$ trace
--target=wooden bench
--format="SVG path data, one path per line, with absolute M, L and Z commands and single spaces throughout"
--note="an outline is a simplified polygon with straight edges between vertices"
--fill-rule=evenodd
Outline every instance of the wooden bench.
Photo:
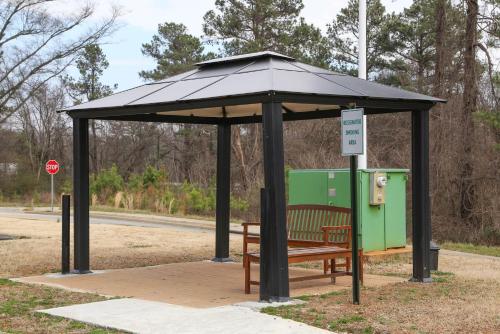
M 289 247 L 313 247 L 324 246 L 326 241 L 329 244 L 344 248 L 350 248 L 351 236 L 350 229 L 339 229 L 335 231 L 337 233 L 330 233 L 326 236 L 328 240 L 325 240 L 324 227 L 347 226 L 351 226 L 351 209 L 324 205 L 289 205 L 287 208 L 287 234 Z M 261 223 L 243 223 L 243 263 L 248 253 L 248 243 L 259 244 L 260 240 L 259 235 L 249 234 L 249 226 L 259 226 Z M 346 256 L 344 263 L 336 263 L 337 267 L 345 267 L 348 272 L 350 263 L 350 257 Z M 329 263 L 325 259 L 324 264 L 324 272 L 326 273 L 329 268 Z
M 345 270 L 341 271 L 336 270 L 337 267 L 335 262 L 337 258 L 345 258 L 351 256 L 351 251 L 352 250 L 336 246 L 324 246 L 320 247 L 294 248 L 288 249 L 288 263 L 296 263 L 321 260 L 330 262 L 330 272 L 328 273 L 297 277 L 290 278 L 289 281 L 291 282 L 325 278 L 330 277 L 333 283 L 335 283 L 335 278 L 339 276 L 352 275 L 352 271 Z M 248 253 L 244 260 L 245 274 L 245 293 L 250 295 L 250 285 L 259 285 L 259 281 L 251 280 L 251 269 L 250 267 L 252 262 L 256 263 L 260 263 L 260 254 L 256 252 L 257 253 Z M 360 259 L 359 264 L 360 279 L 363 283 L 363 254 L 361 249 L 359 252 Z

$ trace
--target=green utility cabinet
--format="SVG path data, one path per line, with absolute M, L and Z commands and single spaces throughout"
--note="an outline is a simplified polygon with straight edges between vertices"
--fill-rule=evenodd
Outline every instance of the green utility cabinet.
M 406 247 L 406 187 L 409 169 L 367 169 L 358 171 L 358 213 L 361 237 L 360 243 L 365 251 L 385 250 L 389 248 Z M 350 207 L 350 169 L 330 169 L 318 170 L 290 170 L 288 176 L 288 204 L 314 204 L 331 205 L 341 207 Z

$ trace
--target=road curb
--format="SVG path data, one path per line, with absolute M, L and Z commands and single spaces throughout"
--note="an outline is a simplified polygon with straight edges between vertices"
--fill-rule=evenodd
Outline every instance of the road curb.
M 215 222 L 206 221 L 200 220 L 196 222 L 183 221 L 182 218 L 177 217 L 164 217 L 154 216 L 150 218 L 146 217 L 138 217 L 131 214 L 120 214 L 95 212 L 91 211 L 90 214 L 90 218 L 100 218 L 120 221 L 121 220 L 127 220 L 142 223 L 155 224 L 160 227 L 163 225 L 171 225 L 196 228 L 208 230 L 215 230 Z M 59 211 L 53 212 L 55 213 L 40 211 L 25 210 L 22 212 L 29 214 L 38 214 L 50 216 L 58 216 Z M 243 233 L 242 227 L 241 229 L 230 228 L 230 233 L 242 235 Z M 191 218 L 185 218 L 188 220 L 196 220 Z M 171 219 L 175 218 L 175 220 Z

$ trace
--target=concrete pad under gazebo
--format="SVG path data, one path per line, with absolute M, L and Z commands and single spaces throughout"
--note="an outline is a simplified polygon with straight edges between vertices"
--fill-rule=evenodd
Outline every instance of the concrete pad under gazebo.
M 235 304 L 245 302 L 255 302 L 258 289 L 253 287 L 251 294 L 244 294 L 243 287 L 244 274 L 240 263 L 224 263 L 209 261 L 177 263 L 145 267 L 107 270 L 88 275 L 68 275 L 52 274 L 15 279 L 23 283 L 48 285 L 75 291 L 100 294 L 106 296 L 135 298 L 197 308 L 209 308 Z M 316 295 L 351 289 L 351 278 L 347 276 L 337 277 L 337 284 L 332 284 L 329 278 L 311 281 L 293 282 L 290 287 L 291 298 L 306 295 Z M 406 281 L 399 277 L 374 275 L 367 275 L 365 287 L 376 287 Z M 294 266 L 289 271 L 290 277 L 295 277 L 322 273 L 322 270 L 301 268 Z M 255 277 L 259 276 L 259 269 L 256 265 L 252 270 Z
M 429 190 L 429 110 L 437 103 L 446 101 L 336 73 L 299 62 L 288 56 L 266 51 L 238 56 L 211 60 L 197 64 L 196 69 L 159 81 L 137 87 L 103 98 L 62 110 L 73 118 L 74 172 L 75 269 L 82 273 L 89 273 L 89 164 L 88 119 L 154 122 L 212 124 L 218 127 L 217 145 L 216 232 L 215 261 L 224 261 L 229 257 L 230 179 L 230 141 L 232 124 L 262 123 L 264 162 L 266 212 L 262 212 L 263 222 L 261 226 L 261 271 L 260 300 L 279 301 L 288 299 L 290 295 L 287 253 L 286 218 L 283 136 L 283 122 L 336 117 L 340 116 L 341 110 L 355 107 L 364 108 L 366 115 L 400 112 L 412 112 L 412 164 L 413 280 L 421 282 L 430 281 L 429 252 L 431 225 Z

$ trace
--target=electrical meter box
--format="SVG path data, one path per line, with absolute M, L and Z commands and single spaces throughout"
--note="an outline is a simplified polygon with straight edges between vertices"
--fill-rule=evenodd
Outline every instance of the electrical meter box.
M 385 203 L 385 189 L 387 182 L 387 174 L 382 172 L 370 172 L 370 205 L 380 205 Z
M 409 170 L 405 169 L 367 169 L 358 171 L 358 210 L 360 238 L 360 243 L 365 251 L 385 250 L 391 248 L 406 247 L 406 189 Z M 350 207 L 350 169 L 330 169 L 318 170 L 289 170 L 288 175 L 288 204 L 314 204 L 331 205 L 341 207 Z

